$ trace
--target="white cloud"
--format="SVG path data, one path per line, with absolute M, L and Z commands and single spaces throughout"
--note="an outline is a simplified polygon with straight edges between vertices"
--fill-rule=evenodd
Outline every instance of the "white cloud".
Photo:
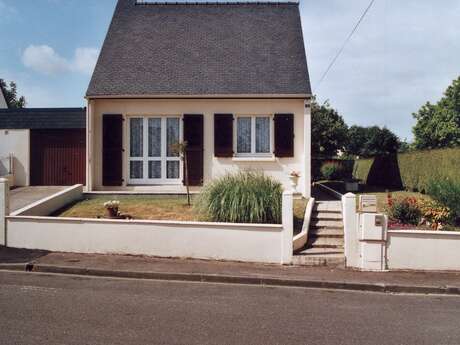
M 92 74 L 94 68 L 99 54 L 99 50 L 95 48 L 77 48 L 75 54 L 75 58 L 72 65 L 72 68 L 77 71 L 87 74 Z
M 31 45 L 25 49 L 22 58 L 23 64 L 34 71 L 48 75 L 56 75 L 65 72 L 77 72 L 89 75 L 91 74 L 96 63 L 99 51 L 94 48 L 77 48 L 73 58 L 69 60 L 59 55 L 52 47 L 45 45 Z

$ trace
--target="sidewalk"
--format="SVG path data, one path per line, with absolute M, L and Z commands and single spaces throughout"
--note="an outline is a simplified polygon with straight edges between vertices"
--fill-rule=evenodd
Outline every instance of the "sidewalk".
M 20 270 L 37 272 L 60 273 L 112 277 L 190 281 L 262 285 L 336 289 L 400 293 L 427 293 L 460 295 L 460 273 L 434 272 L 388 272 L 384 273 L 370 272 L 360 272 L 346 269 L 334 268 L 288 266 L 182 259 L 171 259 L 136 256 L 57 253 L 51 252 L 15 249 L 0 247 L 0 269 L 7 270 Z

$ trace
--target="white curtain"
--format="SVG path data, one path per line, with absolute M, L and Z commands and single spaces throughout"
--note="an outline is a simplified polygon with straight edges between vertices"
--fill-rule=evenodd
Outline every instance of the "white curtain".
M 167 178 L 170 179 L 178 179 L 179 177 L 179 165 L 180 167 L 179 161 L 167 161 Z
M 130 157 L 143 157 L 143 118 L 131 118 L 130 121 Z
M 237 153 L 251 153 L 251 117 L 237 117 Z
M 179 118 L 167 118 L 167 156 L 170 157 L 175 157 L 179 156 L 179 152 L 175 151 L 172 146 L 178 143 L 179 141 Z
M 139 179 L 143 178 L 143 162 L 141 161 L 130 161 L 130 178 L 135 179 Z
M 256 153 L 270 153 L 270 121 L 269 117 L 256 117 Z
M 157 179 L 161 178 L 161 161 L 150 161 L 148 162 L 149 178 L 152 179 Z
M 148 118 L 148 151 L 149 157 L 161 157 L 161 118 Z

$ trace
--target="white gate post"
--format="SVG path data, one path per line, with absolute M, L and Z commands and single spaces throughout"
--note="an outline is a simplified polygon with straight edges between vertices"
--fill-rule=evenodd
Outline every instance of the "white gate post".
M 8 179 L 4 178 L 0 178 L 0 245 L 6 246 L 6 216 L 9 215 L 9 190 Z
M 359 261 L 360 257 L 359 248 L 359 238 L 358 234 L 359 230 L 358 223 L 358 217 L 356 207 L 356 195 L 352 193 L 348 193 L 342 196 L 342 206 L 344 229 L 344 247 L 346 262 L 346 267 L 359 267 Z
M 282 241 L 281 245 L 282 253 L 281 264 L 292 264 L 293 248 L 293 190 L 283 192 L 282 198 L 282 228 L 283 226 L 282 235 Z

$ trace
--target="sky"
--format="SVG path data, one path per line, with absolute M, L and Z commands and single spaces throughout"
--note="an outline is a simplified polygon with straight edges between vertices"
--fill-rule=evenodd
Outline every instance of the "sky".
M 413 114 L 427 101 L 436 102 L 453 79 L 460 75 L 460 0 L 377 0 L 350 41 L 322 83 L 317 83 L 368 4 L 371 0 L 301 0 L 300 5 L 305 44 L 313 92 L 320 102 L 328 101 L 344 118 L 348 125 L 376 125 L 388 127 L 403 139 L 412 140 Z M 116 0 L 0 0 L 0 78 L 17 82 L 20 94 L 25 96 L 29 107 L 72 107 L 85 105 L 84 95 L 112 16 Z

